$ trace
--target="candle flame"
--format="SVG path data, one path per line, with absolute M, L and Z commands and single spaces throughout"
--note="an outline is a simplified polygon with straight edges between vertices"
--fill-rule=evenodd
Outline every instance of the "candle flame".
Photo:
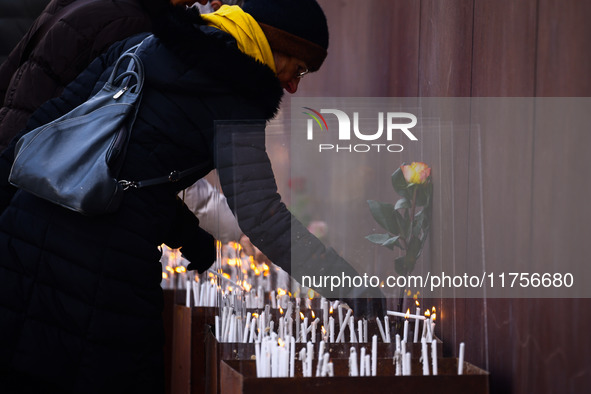
M 164 279 L 168 279 L 168 273 L 166 272 L 162 272 L 162 278 Z
M 432 308 L 432 312 L 433 314 L 436 313 L 436 309 L 434 305 Z
M 308 295 L 308 297 L 311 301 L 314 297 L 314 291 L 315 290 L 309 289 L 307 293 Z
M 287 294 L 287 291 L 281 288 L 278 288 L 277 291 L 277 296 L 283 296 Z
M 311 312 L 312 319 L 315 319 L 315 314 L 313 310 Z
M 174 268 L 173 268 L 170 266 L 166 266 L 166 270 L 172 274 L 174 274 Z
M 325 336 L 327 332 L 323 325 L 322 324 L 321 329 L 322 335 Z
M 415 303 L 418 308 L 420 305 L 419 301 L 417 300 L 415 300 Z
M 432 316 L 432 321 L 435 321 L 436 319 L 436 313 L 433 313 Z
M 178 273 L 184 273 L 186 272 L 186 268 L 183 266 L 178 266 L 175 268 L 175 272 Z
M 407 309 L 407 311 L 405 315 L 405 319 L 408 319 L 410 315 L 410 309 Z
M 279 306 L 279 311 L 281 315 L 284 313 L 284 312 L 281 306 Z
M 254 318 L 258 318 L 259 317 L 258 313 L 255 312 L 254 314 L 253 312 L 251 316 Z
M 300 313 L 300 316 L 301 320 L 304 320 L 304 315 L 301 311 Z
M 331 305 L 329 310 L 329 314 L 333 314 L 333 306 Z
M 247 292 L 249 292 L 252 288 L 252 284 L 251 286 L 248 282 L 244 282 L 243 285 L 243 289 Z
M 284 347 L 285 345 L 284 341 L 279 337 L 278 340 L 278 344 L 280 347 Z
M 430 316 L 430 311 L 427 309 L 424 313 L 425 317 L 429 318 Z
M 225 273 L 223 273 L 222 276 L 227 279 L 230 279 L 231 278 L 229 274 Z

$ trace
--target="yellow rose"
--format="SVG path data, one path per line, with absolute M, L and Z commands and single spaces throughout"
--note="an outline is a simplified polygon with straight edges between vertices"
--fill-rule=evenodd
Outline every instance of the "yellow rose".
M 404 177 L 407 183 L 422 184 L 426 182 L 430 175 L 431 170 L 425 163 L 419 162 L 413 162 L 409 165 L 403 165 L 400 167 Z

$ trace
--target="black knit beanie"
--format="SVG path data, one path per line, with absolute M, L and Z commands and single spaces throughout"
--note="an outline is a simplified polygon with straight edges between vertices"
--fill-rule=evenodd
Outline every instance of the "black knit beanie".
M 305 62 L 310 71 L 317 71 L 326 57 L 328 45 L 328 28 L 325 15 L 316 0 L 245 0 L 242 8 L 258 22 L 266 36 L 272 50 L 300 59 Z

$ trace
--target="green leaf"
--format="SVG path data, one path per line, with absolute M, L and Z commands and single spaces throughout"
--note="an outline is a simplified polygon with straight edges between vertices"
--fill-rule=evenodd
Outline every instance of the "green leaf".
M 411 206 L 410 202 L 405 198 L 400 198 L 396 203 L 394 209 L 398 210 L 401 209 L 409 209 Z
M 410 194 L 408 190 L 408 185 L 400 168 L 399 168 L 392 174 L 391 179 L 392 185 L 395 191 L 401 196 L 405 198 L 410 201 L 412 198 L 411 192 Z
M 421 241 L 418 237 L 412 236 L 408 244 L 407 252 L 406 254 L 407 262 L 411 261 L 414 263 L 418 257 L 420 253 L 422 245 Z
M 378 224 L 383 228 L 394 235 L 398 235 L 400 231 L 395 215 L 396 212 L 393 205 L 388 203 L 384 203 L 372 200 L 367 200 L 372 215 Z
M 431 198 L 433 191 L 433 186 L 432 184 L 429 180 L 426 184 L 417 185 L 416 205 L 419 206 L 426 206 L 430 204 Z
M 394 211 L 395 220 L 396 220 L 398 227 L 399 231 L 398 234 L 402 235 L 405 239 L 408 238 L 410 229 L 410 222 L 408 219 L 408 211 L 405 211 L 405 216 L 401 215 L 399 211 Z
M 393 250 L 394 247 L 399 238 L 399 236 L 395 236 L 393 237 L 389 234 L 372 234 L 367 236 L 366 235 L 366 239 L 376 244 L 387 247 L 392 250 Z

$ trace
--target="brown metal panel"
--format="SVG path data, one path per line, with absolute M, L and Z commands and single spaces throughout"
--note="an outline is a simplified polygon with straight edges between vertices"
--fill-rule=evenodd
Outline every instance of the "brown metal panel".
M 497 0 L 499 1 L 475 1 L 474 6 L 474 32 L 472 82 L 472 96 L 479 97 L 529 97 L 534 96 L 536 43 L 536 15 L 537 9 L 535 1 Z
M 418 15 L 420 2 L 408 0 L 369 0 L 365 1 L 345 0 L 319 0 L 320 4 L 327 15 L 330 37 L 328 56 L 320 71 L 306 76 L 302 81 L 297 96 L 356 97 L 417 96 L 418 26 Z
M 542 97 L 587 97 L 591 95 L 591 77 L 589 73 L 591 69 L 591 51 L 589 50 L 591 42 L 591 2 L 578 0 L 539 0 L 539 7 L 537 59 L 536 82 L 536 95 Z
M 433 97 L 465 97 L 470 96 L 472 48 L 472 28 L 473 0 L 421 0 L 419 63 L 419 95 Z

